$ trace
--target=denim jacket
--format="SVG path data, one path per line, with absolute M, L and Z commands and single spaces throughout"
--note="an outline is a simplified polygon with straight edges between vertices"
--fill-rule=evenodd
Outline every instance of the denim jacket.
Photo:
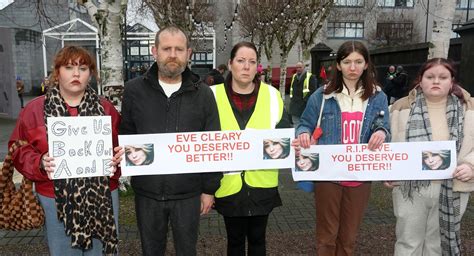
M 299 125 L 296 130 L 296 136 L 303 133 L 308 133 L 311 135 L 316 127 L 320 112 L 322 101 L 322 97 L 325 97 L 325 104 L 322 112 L 321 127 L 323 132 L 318 141 L 318 145 L 342 144 L 341 110 L 337 101 L 335 93 L 327 95 L 323 95 L 323 87 L 320 87 L 317 91 L 310 96 L 305 109 L 301 117 Z M 377 87 L 375 94 L 371 96 L 368 100 L 367 106 L 364 112 L 362 128 L 360 134 L 359 143 L 368 143 L 371 135 L 378 130 L 384 130 L 386 134 L 385 142 L 389 142 L 391 138 L 390 133 L 389 113 L 387 99 L 386 95 Z M 379 114 L 383 111 L 383 116 Z

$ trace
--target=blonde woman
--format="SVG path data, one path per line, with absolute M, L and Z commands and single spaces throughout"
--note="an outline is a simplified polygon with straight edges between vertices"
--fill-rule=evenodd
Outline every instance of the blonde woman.
M 141 145 L 131 145 L 125 146 L 125 154 L 126 162 L 127 166 L 133 166 L 148 165 L 152 163 L 154 159 L 154 149 L 153 144 L 145 144 Z
M 290 138 L 280 138 L 278 139 L 270 139 L 264 140 L 264 159 L 283 159 L 287 157 L 288 157 L 290 150 Z

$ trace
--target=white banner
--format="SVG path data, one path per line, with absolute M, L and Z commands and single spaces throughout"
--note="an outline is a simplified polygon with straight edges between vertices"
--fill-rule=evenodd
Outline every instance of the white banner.
M 113 154 L 112 131 L 111 120 L 110 116 L 78 116 L 74 117 L 47 117 L 48 129 L 48 136 L 49 156 L 53 157 L 56 167 L 53 175 L 53 179 L 75 178 L 80 177 L 106 176 L 111 175 L 112 167 L 110 165 Z
M 457 165 L 455 141 L 436 141 L 433 142 L 384 143 L 380 148 L 375 151 L 371 151 L 367 149 L 367 144 L 335 145 L 315 145 L 306 150 L 302 150 L 301 155 L 296 161 L 295 167 L 292 171 L 293 177 L 295 181 L 307 180 L 322 181 L 365 181 L 388 180 L 427 180 L 452 178 L 452 173 Z
M 233 171 L 278 168 L 294 168 L 294 150 L 290 145 L 294 135 L 294 129 L 276 129 L 272 130 L 250 130 L 180 133 L 149 134 L 133 135 L 119 135 L 119 144 L 126 149 L 121 165 L 122 175 L 127 176 L 165 174 Z

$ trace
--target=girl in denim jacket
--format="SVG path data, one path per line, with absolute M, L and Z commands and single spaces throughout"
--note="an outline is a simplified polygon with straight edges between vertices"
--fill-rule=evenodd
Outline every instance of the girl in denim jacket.
M 336 70 L 330 83 L 316 91 L 310 98 L 301 118 L 301 122 L 296 131 L 297 138 L 294 143 L 298 152 L 299 147 L 308 148 L 312 144 L 326 145 L 335 144 L 350 144 L 367 143 L 370 150 L 376 149 L 384 142 L 390 140 L 389 127 L 388 106 L 386 96 L 378 85 L 375 76 L 375 71 L 369 57 L 368 50 L 361 42 L 349 41 L 341 45 L 336 56 Z M 368 203 L 371 189 L 371 182 L 356 182 L 352 181 L 342 182 L 323 181 L 315 183 L 316 224 L 316 243 L 318 255 L 353 255 L 358 230 Z M 311 136 L 315 129 L 322 129 L 322 133 L 317 141 Z M 320 117 L 320 127 L 315 127 Z

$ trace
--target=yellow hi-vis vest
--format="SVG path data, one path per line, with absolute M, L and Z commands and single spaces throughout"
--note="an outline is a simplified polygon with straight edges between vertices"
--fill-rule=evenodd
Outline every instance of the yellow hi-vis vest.
M 279 91 L 265 83 L 261 82 L 254 111 L 247 124 L 245 129 L 274 129 L 281 119 L 283 112 L 283 103 Z M 266 170 L 248 170 L 241 172 L 234 172 L 224 173 L 223 177 L 220 182 L 220 186 L 215 194 L 216 198 L 220 198 L 232 195 L 238 193 L 242 187 L 242 180 L 241 176 L 243 173 L 245 183 L 252 187 L 263 188 L 270 188 L 278 186 L 278 169 L 268 169 Z M 211 87 L 216 99 L 221 126 L 221 130 L 240 130 L 239 125 L 234 115 L 232 108 L 225 90 L 225 84 L 219 84 Z
M 303 85 L 303 98 L 310 92 L 309 87 L 309 80 L 312 74 L 310 72 L 306 72 L 306 76 Z M 290 98 L 294 97 L 293 96 L 293 84 L 295 79 L 297 75 L 298 74 L 294 74 L 292 78 L 292 79 L 290 87 Z

